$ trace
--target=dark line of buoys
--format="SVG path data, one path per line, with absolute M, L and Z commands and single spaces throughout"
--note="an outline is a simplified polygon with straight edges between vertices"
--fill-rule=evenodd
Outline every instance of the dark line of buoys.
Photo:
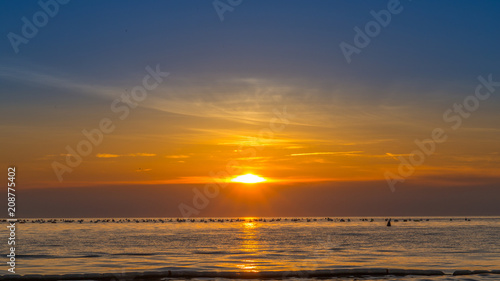
M 85 219 L 44 219 L 40 218 L 36 219 L 17 219 L 17 222 L 22 223 L 80 223 L 166 223 L 173 222 L 182 223 L 186 222 L 197 223 L 195 222 L 204 223 L 247 222 L 261 222 L 265 223 L 270 222 L 279 222 L 283 221 L 298 222 L 314 222 L 321 221 L 338 222 L 342 223 L 347 222 L 352 222 L 354 219 L 346 218 L 336 218 L 326 217 L 324 218 L 132 218 L 134 219 L 128 218 Z M 390 227 L 393 223 L 400 222 L 427 222 L 431 219 L 414 218 L 400 219 L 385 218 L 386 225 Z M 376 222 L 375 218 L 359 218 L 359 221 L 366 222 Z M 464 221 L 472 221 L 468 218 L 465 218 Z M 6 219 L 1 219 L 0 221 L 5 222 L 8 220 Z M 450 218 L 450 222 L 454 220 Z

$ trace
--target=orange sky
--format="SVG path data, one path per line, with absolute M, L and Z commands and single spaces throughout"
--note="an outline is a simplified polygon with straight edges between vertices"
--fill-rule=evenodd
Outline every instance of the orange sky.
M 76 190 L 102 187 L 120 189 L 133 186 L 138 194 L 142 188 L 186 188 L 174 205 L 184 203 L 194 185 L 201 188 L 214 182 L 226 183 L 236 176 L 251 173 L 269 180 L 253 187 L 296 191 L 296 198 L 307 198 L 311 206 L 321 193 L 310 193 L 308 185 L 332 186 L 331 192 L 348 191 L 375 182 L 383 191 L 378 198 L 413 187 L 443 189 L 451 196 L 459 187 L 475 190 L 485 186 L 497 188 L 495 195 L 500 195 L 500 148 L 499 107 L 500 79 L 498 39 L 490 34 L 497 34 L 496 4 L 443 6 L 420 3 L 420 8 L 405 8 L 403 13 L 348 60 L 339 45 L 343 42 L 356 45 L 356 28 L 373 19 L 370 10 L 381 8 L 372 3 L 326 2 L 308 6 L 265 4 L 242 5 L 222 22 L 209 4 L 205 7 L 167 1 L 140 5 L 131 2 L 92 9 L 93 21 L 76 6 L 67 5 L 65 14 L 15 49 L 7 39 L 0 46 L 0 116 L 1 140 L 0 161 L 4 167 L 16 165 L 18 186 L 32 195 L 41 190 Z M 10 3 L 12 12 L 3 18 L 5 33 L 22 31 L 20 18 L 32 12 L 30 6 Z M 464 11 L 475 13 L 474 22 L 454 15 Z M 130 19 L 130 10 L 138 15 Z M 493 196 L 486 192 L 483 199 Z
M 435 152 L 425 156 L 424 163 L 415 168 L 414 178 L 455 177 L 458 184 L 462 177 L 496 178 L 500 163 L 499 144 L 500 130 L 484 126 L 492 123 L 496 115 L 490 105 L 484 105 L 484 110 L 463 123 L 462 127 L 454 132 L 449 123 L 443 121 L 438 110 L 422 115 L 422 107 L 399 106 L 388 109 L 387 105 L 349 105 L 349 101 L 335 101 L 327 104 L 306 95 L 294 96 L 289 91 L 305 91 L 309 89 L 290 89 L 267 85 L 263 82 L 252 81 L 241 93 L 219 97 L 215 102 L 192 99 L 174 101 L 179 107 L 170 108 L 168 100 L 158 100 L 154 95 L 142 106 L 134 109 L 129 117 L 122 121 L 106 107 L 111 101 L 96 105 L 94 112 L 76 111 L 73 116 L 78 125 L 64 126 L 65 120 L 56 121 L 59 126 L 10 126 L 9 131 L 16 137 L 7 139 L 5 144 L 12 149 L 3 152 L 4 164 L 15 163 L 23 172 L 31 176 L 20 179 L 27 188 L 56 187 L 109 184 L 156 184 L 203 183 L 210 182 L 213 174 L 226 180 L 241 174 L 251 173 L 260 175 L 271 180 L 290 184 L 307 182 L 336 181 L 384 180 L 386 171 L 397 174 L 401 156 L 407 161 L 419 148 L 414 141 L 429 139 L 434 128 L 443 128 L 447 137 L 445 143 L 435 143 Z M 80 130 L 95 131 L 101 119 L 109 117 L 113 120 L 116 128 L 111 134 L 103 134 L 102 142 L 92 148 L 92 153 L 82 157 L 81 164 L 71 168 L 66 162 L 70 154 L 75 152 L 79 143 L 88 139 Z M 264 86 L 269 96 L 257 97 L 254 92 L 261 91 Z M 156 90 L 159 94 L 170 92 L 168 86 Z M 55 110 L 45 114 L 51 117 L 62 114 Z M 61 173 L 62 183 L 57 180 L 56 170 Z M 63 166 L 52 167 L 55 162 Z

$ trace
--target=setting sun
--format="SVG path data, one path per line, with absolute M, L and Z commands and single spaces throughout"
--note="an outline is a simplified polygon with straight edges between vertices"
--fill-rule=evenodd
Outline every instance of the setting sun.
M 246 175 L 241 175 L 231 179 L 231 182 L 248 183 L 257 183 L 264 182 L 267 180 L 259 176 L 251 174 L 244 174 Z

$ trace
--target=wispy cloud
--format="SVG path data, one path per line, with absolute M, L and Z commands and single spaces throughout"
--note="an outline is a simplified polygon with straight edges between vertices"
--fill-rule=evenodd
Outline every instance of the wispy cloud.
M 120 155 L 114 154 L 100 153 L 96 155 L 96 157 L 101 158 L 111 158 L 120 157 Z
M 129 154 L 125 156 L 131 156 L 136 157 L 134 156 L 149 157 L 156 156 L 156 154 L 150 153 L 132 153 L 134 154 Z
M 137 172 L 147 172 L 153 170 L 150 168 L 146 168 L 142 169 L 144 168 L 140 168 L 135 171 Z
M 304 146 L 298 145 L 290 145 L 292 146 L 283 147 L 286 149 L 300 149 L 304 148 Z
M 117 154 L 101 153 L 100 153 L 96 155 L 96 157 L 101 158 L 107 158 L 126 157 L 149 157 L 156 156 L 156 154 L 148 153 L 134 153 L 121 155 Z
M 357 154 L 360 154 L 365 152 L 363 151 L 347 151 L 343 152 L 316 152 L 304 153 L 300 153 L 290 154 L 290 156 L 302 156 L 319 155 L 350 155 L 357 156 Z
M 165 158 L 176 159 L 181 159 L 188 158 L 191 156 L 185 155 L 169 155 L 165 156 Z
M 386 155 L 396 160 L 400 160 L 396 157 L 402 157 L 400 156 L 405 157 L 412 156 L 412 154 L 398 154 L 386 153 Z M 384 156 L 383 154 L 382 156 Z
M 50 69 L 42 69 L 38 66 L 29 64 L 27 67 L 37 70 L 26 70 L 18 66 L 0 66 L 0 78 L 10 80 L 23 82 L 47 86 L 62 89 L 70 89 L 72 93 L 80 93 L 93 95 L 101 97 L 114 98 L 118 90 L 117 88 L 99 85 L 91 84 L 71 79 L 60 74 Z
M 52 154 L 46 155 L 42 157 L 35 159 L 38 160 L 51 160 L 56 158 L 61 157 L 71 156 L 71 154 L 66 154 L 62 153 L 64 154 Z

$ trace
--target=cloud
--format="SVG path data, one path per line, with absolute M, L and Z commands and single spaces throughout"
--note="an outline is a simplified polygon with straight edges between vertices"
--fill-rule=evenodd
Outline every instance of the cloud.
M 156 156 L 156 154 L 150 153 L 134 153 L 121 155 L 117 154 L 101 153 L 100 153 L 96 155 L 96 157 L 101 158 L 107 158 L 126 157 L 149 157 Z
M 71 90 L 72 93 L 79 93 L 88 94 L 100 97 L 114 98 L 117 92 L 121 90 L 121 89 L 114 87 L 110 87 L 99 85 L 91 84 L 71 79 L 67 77 L 63 77 L 60 73 L 57 73 L 51 69 L 43 68 L 32 64 L 24 65 L 25 68 L 36 69 L 34 70 L 26 70 L 19 66 L 0 66 L 0 79 L 3 79 L 25 83 L 47 86 L 67 90 Z
M 120 157 L 120 155 L 114 154 L 100 153 L 96 155 L 96 157 L 101 158 L 111 158 Z
M 298 149 L 305 148 L 304 146 L 298 145 L 293 145 L 285 147 L 285 149 Z
M 260 157 L 257 156 L 253 157 L 241 157 L 235 159 L 237 160 L 263 160 L 272 159 L 272 157 Z
M 42 157 L 35 159 L 38 160 L 51 160 L 56 158 L 61 157 L 71 156 L 71 154 L 67 154 L 61 153 L 63 154 L 52 154 L 46 155 Z
M 344 152 L 316 152 L 304 153 L 300 153 L 290 154 L 290 156 L 301 156 L 318 155 L 339 155 L 350 156 L 352 155 L 357 156 L 357 154 L 364 153 L 364 151 L 346 151 Z
M 153 170 L 150 168 L 146 168 L 142 169 L 144 168 L 140 168 L 135 171 L 137 172 L 147 172 Z
M 386 153 L 386 155 L 392 158 L 396 160 L 400 160 L 397 158 L 398 156 L 407 157 L 414 155 L 412 154 L 398 154 Z M 381 155 L 384 156 L 385 156 L 385 155 Z
M 176 159 L 190 158 L 189 157 L 191 156 L 185 155 L 169 155 L 165 156 L 165 158 Z
M 131 156 L 136 157 L 134 156 L 149 157 L 156 156 L 156 154 L 150 153 L 132 153 L 134 154 L 125 155 L 127 156 Z

